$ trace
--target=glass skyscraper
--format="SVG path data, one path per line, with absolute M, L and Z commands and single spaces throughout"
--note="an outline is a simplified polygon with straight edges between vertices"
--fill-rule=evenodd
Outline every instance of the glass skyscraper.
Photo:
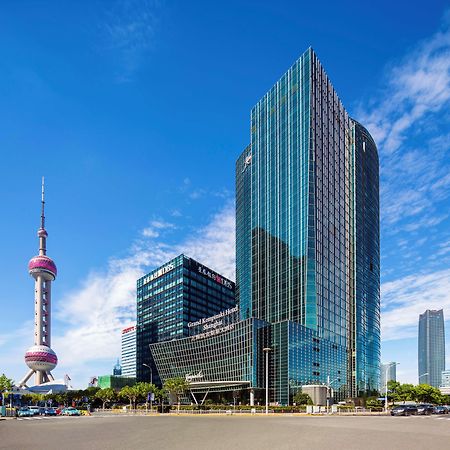
M 236 166 L 236 289 L 242 320 L 252 317 L 271 323 L 271 399 L 286 405 L 301 385 L 328 383 L 340 397 L 355 396 L 378 389 L 380 373 L 379 216 L 379 165 L 376 145 L 367 130 L 357 122 L 350 118 L 313 50 L 309 48 L 251 110 L 251 142 L 238 159 Z
M 235 284 L 231 281 L 193 259 L 184 255 L 180 255 L 164 265 L 137 280 L 137 314 L 136 337 L 136 372 L 138 381 L 152 381 L 156 384 L 161 384 L 161 382 L 149 345 L 158 342 L 168 341 L 189 336 L 190 332 L 188 324 L 206 317 L 211 316 L 236 305 L 235 296 Z
M 435 387 L 440 387 L 442 380 L 442 373 L 445 369 L 445 341 L 444 320 L 443 309 L 439 310 L 427 310 L 419 316 L 418 354 L 418 378 L 419 384 L 428 384 Z

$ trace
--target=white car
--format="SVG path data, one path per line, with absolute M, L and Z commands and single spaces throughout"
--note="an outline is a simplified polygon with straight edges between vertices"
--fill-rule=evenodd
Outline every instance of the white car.
M 40 415 L 40 410 L 42 409 L 38 406 L 29 406 L 29 410 L 34 414 L 32 415 Z

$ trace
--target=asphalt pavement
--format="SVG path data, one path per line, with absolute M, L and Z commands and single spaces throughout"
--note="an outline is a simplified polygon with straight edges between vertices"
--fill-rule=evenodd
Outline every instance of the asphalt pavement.
M 17 450 L 55 449 L 76 450 L 181 449 L 256 449 L 261 450 L 296 449 L 318 449 L 337 450 L 344 449 L 371 450 L 390 449 L 395 450 L 450 449 L 450 416 L 440 416 L 385 417 L 323 416 L 318 417 L 286 415 L 252 416 L 126 416 L 95 415 L 88 417 L 31 418 L 27 420 L 10 420 L 0 421 L 0 449 Z

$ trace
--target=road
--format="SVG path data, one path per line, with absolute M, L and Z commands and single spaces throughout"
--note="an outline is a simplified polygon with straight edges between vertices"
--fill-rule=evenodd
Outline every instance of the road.
M 411 450 L 450 449 L 450 416 L 374 417 L 342 417 L 274 416 L 112 416 L 94 415 L 90 417 L 63 417 L 22 420 L 0 420 L 0 449 L 14 450 L 41 449 L 89 450 L 166 449 L 212 449 L 216 450 L 245 449 L 271 450 L 286 449 L 321 449 L 336 450 L 345 449 L 354 450 L 406 449 Z

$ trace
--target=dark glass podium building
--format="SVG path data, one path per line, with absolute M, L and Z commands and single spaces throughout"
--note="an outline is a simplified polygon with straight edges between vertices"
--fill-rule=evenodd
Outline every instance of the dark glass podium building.
M 353 397 L 379 389 L 380 342 L 379 249 L 379 165 L 376 145 L 367 130 L 357 122 L 350 118 L 313 50 L 309 48 L 251 110 L 251 142 L 236 163 L 236 215 L 237 293 L 242 319 L 255 318 L 270 323 L 272 400 L 285 405 L 301 385 L 329 383 L 339 397 Z

